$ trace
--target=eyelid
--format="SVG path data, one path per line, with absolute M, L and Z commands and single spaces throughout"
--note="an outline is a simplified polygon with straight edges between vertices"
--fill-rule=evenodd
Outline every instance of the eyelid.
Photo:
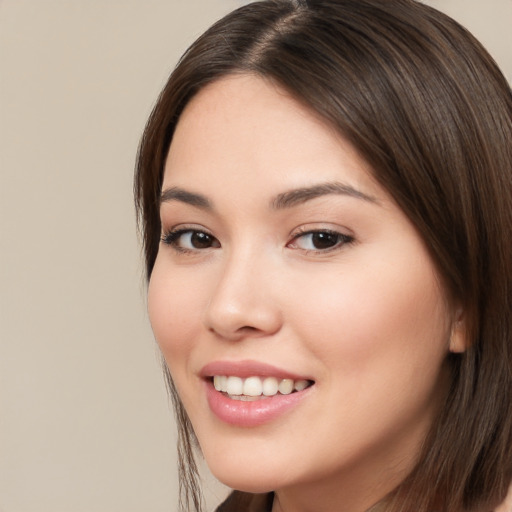
M 318 254 L 319 255 L 341 250 L 346 246 L 355 242 L 355 238 L 354 235 L 343 232 L 340 228 L 316 227 L 308 226 L 302 226 L 291 233 L 290 242 L 288 242 L 287 247 L 305 252 L 305 253 Z M 295 246 L 295 241 L 303 237 L 310 235 L 314 235 L 317 234 L 327 234 L 339 237 L 340 239 L 336 244 L 331 247 L 326 248 L 306 249 Z
M 179 232 L 194 231 L 203 232 L 208 234 L 213 237 L 212 231 L 201 224 L 191 223 L 178 223 L 174 224 L 168 223 L 166 226 L 166 223 L 162 221 L 161 226 L 162 224 L 162 236 L 168 234 Z
M 170 247 L 179 253 L 200 253 L 220 247 L 220 243 L 216 237 L 211 232 L 211 231 L 199 225 L 187 225 L 183 224 L 172 227 L 173 228 L 164 229 L 161 235 L 160 240 L 162 243 Z M 181 236 L 188 233 L 202 233 L 208 235 L 212 240 L 217 242 L 218 246 L 202 248 L 194 248 L 182 247 L 177 243 Z

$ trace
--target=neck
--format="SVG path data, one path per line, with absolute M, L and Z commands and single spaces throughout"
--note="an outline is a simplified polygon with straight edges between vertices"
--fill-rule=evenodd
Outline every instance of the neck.
M 385 497 L 389 494 L 403 481 L 410 469 L 404 470 L 391 467 L 389 469 L 373 472 L 367 468 L 365 472 L 355 471 L 349 475 L 338 475 L 336 479 L 330 481 L 323 479 L 318 482 L 295 486 L 275 491 L 272 512 L 368 512 L 384 512 L 386 508 Z M 386 474 L 386 480 L 382 479 L 382 474 Z
M 295 483 L 291 486 L 275 490 L 275 495 L 272 512 L 367 512 L 385 512 L 386 506 L 383 500 L 388 495 L 402 482 L 415 466 L 420 450 L 421 441 L 424 436 L 423 435 L 411 435 L 406 443 L 402 435 L 399 441 L 400 451 L 393 442 L 389 442 L 386 446 L 374 447 L 364 459 L 357 458 L 357 463 L 346 465 L 338 471 L 327 470 L 327 474 L 320 475 L 313 481 Z

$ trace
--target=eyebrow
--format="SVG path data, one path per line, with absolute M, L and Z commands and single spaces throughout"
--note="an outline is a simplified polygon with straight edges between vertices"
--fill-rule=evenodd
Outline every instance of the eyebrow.
M 163 191 L 160 197 L 160 204 L 167 202 L 176 201 L 182 202 L 205 210 L 212 210 L 213 208 L 211 203 L 207 197 L 203 195 L 196 193 L 190 192 L 178 187 L 171 187 Z
M 278 194 L 271 202 L 272 209 L 284 209 L 292 207 L 322 196 L 329 195 L 343 195 L 366 201 L 371 203 L 378 204 L 379 202 L 375 197 L 368 195 L 345 183 L 335 182 L 328 182 L 306 187 L 295 189 Z
M 304 187 L 290 190 L 279 194 L 270 201 L 271 208 L 276 210 L 290 208 L 322 196 L 329 195 L 343 195 L 366 201 L 371 203 L 378 204 L 378 200 L 374 197 L 366 194 L 347 184 L 338 182 L 330 182 L 313 185 L 309 187 Z M 213 211 L 213 206 L 210 200 L 205 196 L 201 194 L 188 191 L 178 187 L 171 187 L 163 191 L 160 197 L 160 204 L 167 202 L 178 201 L 205 210 Z

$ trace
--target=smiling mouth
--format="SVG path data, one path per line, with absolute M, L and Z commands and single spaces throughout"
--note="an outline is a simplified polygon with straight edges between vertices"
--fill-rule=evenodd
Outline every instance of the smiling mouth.
M 293 393 L 300 392 L 313 385 L 313 381 L 302 379 L 295 380 L 291 379 L 280 379 L 273 377 L 265 377 L 253 376 L 246 378 L 241 378 L 236 376 L 214 375 L 211 380 L 215 389 L 231 399 L 243 401 L 251 401 L 269 398 L 278 395 L 289 395 Z

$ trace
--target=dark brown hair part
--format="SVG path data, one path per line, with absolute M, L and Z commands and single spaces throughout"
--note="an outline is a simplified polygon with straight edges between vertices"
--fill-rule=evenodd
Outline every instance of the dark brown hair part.
M 463 307 L 469 348 L 463 353 L 448 356 L 452 379 L 449 393 L 425 443 L 415 471 L 385 501 L 386 512 L 477 511 L 491 509 L 501 501 L 512 478 L 512 97 L 511 88 L 490 56 L 468 32 L 449 17 L 414 0 L 269 0 L 249 4 L 226 16 L 199 38 L 183 56 L 160 96 L 147 125 L 140 145 L 135 181 L 135 198 L 143 238 L 147 276 L 151 275 L 160 242 L 159 201 L 165 161 L 178 120 L 186 104 L 202 87 L 228 74 L 251 73 L 275 82 L 329 123 L 355 147 L 372 168 L 376 179 L 387 189 L 424 239 L 448 292 Z M 179 425 L 184 506 L 200 509 L 192 447 L 194 438 L 191 426 L 166 370 Z

